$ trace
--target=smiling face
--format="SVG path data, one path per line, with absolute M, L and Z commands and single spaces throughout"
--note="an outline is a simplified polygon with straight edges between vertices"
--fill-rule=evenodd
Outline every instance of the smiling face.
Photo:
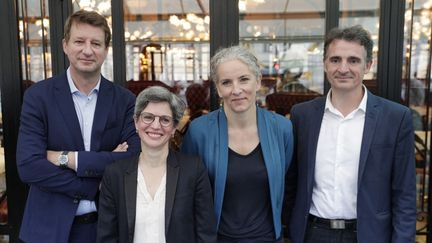
M 102 28 L 93 26 L 89 24 L 74 22 L 71 27 L 69 40 L 63 40 L 63 49 L 69 60 L 72 74 L 76 73 L 83 76 L 86 75 L 99 75 L 100 73 L 101 67 L 108 53 L 108 49 L 105 45 L 105 34 Z
M 328 47 L 324 63 L 326 75 L 331 85 L 332 92 L 362 92 L 362 83 L 364 75 L 369 72 L 372 62 L 372 61 L 366 62 L 366 51 L 364 47 L 358 43 L 341 39 L 335 39 Z
M 170 138 L 175 133 L 175 127 L 173 121 L 171 124 L 167 124 L 166 116 L 172 119 L 173 114 L 170 107 L 167 102 L 150 102 L 142 112 L 140 116 L 135 117 L 135 126 L 141 140 L 141 145 L 145 148 L 159 149 L 168 148 Z M 149 122 L 145 116 L 151 114 L 155 116 L 153 121 Z M 162 121 L 163 127 L 161 124 L 161 119 L 165 119 Z
M 260 82 L 250 70 L 246 64 L 238 60 L 229 60 L 221 63 L 217 69 L 217 75 L 218 79 L 216 83 L 218 94 L 223 100 L 224 104 L 224 108 L 226 112 L 242 113 L 249 110 L 255 106 L 256 98 L 256 93 L 260 87 Z

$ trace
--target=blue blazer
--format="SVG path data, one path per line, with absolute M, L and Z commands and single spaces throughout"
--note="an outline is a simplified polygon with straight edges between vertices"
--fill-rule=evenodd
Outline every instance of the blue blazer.
M 185 136 L 181 148 L 183 152 L 201 156 L 208 169 L 210 180 L 213 187 L 215 210 L 218 227 L 220 219 L 227 173 L 228 155 L 228 134 L 227 119 L 222 108 L 196 119 L 191 123 Z M 257 119 L 258 133 L 269 180 L 271 202 L 272 208 L 272 212 L 276 238 L 279 238 L 281 234 L 281 217 L 282 205 L 284 194 L 284 186 L 285 174 L 291 162 L 293 147 L 293 141 L 292 126 L 290 121 L 284 117 L 261 108 L 257 108 Z
M 17 148 L 17 164 L 19 175 L 22 181 L 30 186 L 25 210 L 20 232 L 20 238 L 26 242 L 68 242 L 68 237 L 80 199 L 95 201 L 102 175 L 106 166 L 116 160 L 132 156 L 140 151 L 140 142 L 135 130 L 133 118 L 135 96 L 129 91 L 119 86 L 114 84 L 102 77 L 98 94 L 91 137 L 91 151 L 85 152 L 81 131 L 67 79 L 66 72 L 59 75 L 32 85 L 24 94 Z M 78 157 L 79 163 L 77 172 L 69 169 L 62 169 L 54 165 L 46 159 L 46 150 L 63 151 L 78 151 Z M 129 146 L 128 152 L 111 152 L 116 146 L 126 140 Z
M 401 243 L 414 242 L 416 222 L 416 189 L 414 151 L 414 136 L 410 109 L 401 105 L 376 96 L 368 92 L 368 96 L 364 128 L 360 154 L 357 195 L 357 237 L 359 243 L 389 243 Z M 326 97 L 321 97 L 314 100 L 296 105 L 292 108 L 291 115 L 294 128 L 296 144 L 293 166 L 293 170 L 290 169 L 287 189 L 291 195 L 287 200 L 292 199 L 295 194 L 295 202 L 291 201 L 294 205 L 290 222 L 290 232 L 293 243 L 304 243 L 308 215 L 311 203 L 314 180 L 315 161 L 318 138 L 325 107 Z M 292 188 L 295 184 L 298 188 Z M 297 182 L 291 181 L 296 178 Z

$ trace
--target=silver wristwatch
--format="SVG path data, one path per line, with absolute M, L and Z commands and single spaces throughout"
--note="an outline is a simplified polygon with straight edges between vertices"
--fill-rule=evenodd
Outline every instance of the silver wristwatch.
M 59 157 L 58 156 L 59 167 L 64 168 L 62 169 L 67 169 L 68 167 L 68 155 L 69 151 L 63 151 Z

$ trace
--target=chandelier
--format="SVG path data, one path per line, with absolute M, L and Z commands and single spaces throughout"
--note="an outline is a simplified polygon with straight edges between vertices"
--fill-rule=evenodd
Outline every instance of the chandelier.
M 111 4 L 110 0 L 72 0 L 72 3 L 78 4 L 77 5 L 79 9 L 83 9 L 89 11 L 96 11 L 101 14 L 110 14 L 111 8 Z
M 170 24 L 178 28 L 180 37 L 184 37 L 189 40 L 193 40 L 197 41 L 204 40 L 209 40 L 209 27 L 210 19 L 208 15 L 205 15 L 204 18 L 200 17 L 193 13 L 188 13 L 185 18 L 180 18 L 176 15 L 170 15 L 169 20 Z
M 264 4 L 265 2 L 265 0 L 239 0 L 238 3 L 238 7 L 240 12 L 245 12 L 247 9 L 248 1 L 251 6 L 256 6 L 260 4 Z

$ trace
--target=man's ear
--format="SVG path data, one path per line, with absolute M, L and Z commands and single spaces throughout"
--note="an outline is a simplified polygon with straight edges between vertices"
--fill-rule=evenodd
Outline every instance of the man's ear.
M 367 62 L 365 68 L 365 74 L 369 72 L 371 67 L 373 63 L 373 61 L 371 60 Z
M 62 41 L 62 45 L 64 53 L 67 55 L 67 42 L 63 37 Z

